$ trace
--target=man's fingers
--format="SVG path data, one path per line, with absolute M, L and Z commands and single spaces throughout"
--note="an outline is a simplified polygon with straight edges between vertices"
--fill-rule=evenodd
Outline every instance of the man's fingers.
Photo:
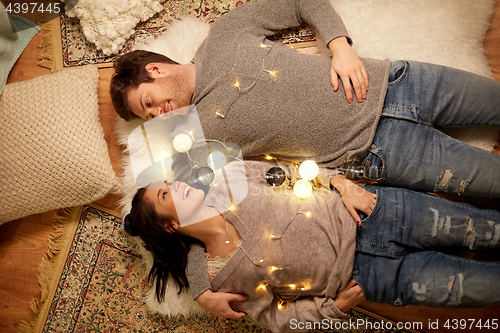
M 363 65 L 362 72 L 362 73 L 365 83 L 366 90 L 364 91 L 368 91 L 369 87 L 369 79 L 368 75 L 364 66 Z
M 365 78 L 361 70 L 360 72 L 359 70 L 358 75 L 358 79 L 360 83 L 361 87 L 360 93 L 362 98 L 362 99 L 366 99 L 367 95 L 367 90 Z
M 360 83 L 359 77 L 357 77 L 352 79 L 351 78 L 352 85 L 353 85 L 357 101 L 361 103 L 363 100 L 363 95 L 362 86 Z
M 330 71 L 332 85 L 335 92 L 337 91 L 339 87 L 338 76 L 337 72 L 335 70 L 331 69 L 331 73 Z
M 346 96 L 348 103 L 352 103 L 352 91 L 350 79 L 348 76 L 341 76 L 341 78 L 344 88 Z

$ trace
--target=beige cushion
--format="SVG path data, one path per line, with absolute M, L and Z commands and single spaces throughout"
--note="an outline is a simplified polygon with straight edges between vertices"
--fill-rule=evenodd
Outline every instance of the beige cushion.
M 58 73 L 42 76 L 26 81 L 7 85 L 0 99 L 0 223 L 49 210 L 79 205 L 92 202 L 103 197 L 109 192 L 119 192 L 119 182 L 112 168 L 103 129 L 100 123 L 97 94 L 99 74 L 97 68 L 90 66 L 68 69 Z

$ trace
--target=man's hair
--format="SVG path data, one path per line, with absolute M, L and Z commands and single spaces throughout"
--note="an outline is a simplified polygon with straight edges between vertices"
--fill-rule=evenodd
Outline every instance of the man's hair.
M 145 68 L 150 63 L 158 63 L 179 64 L 162 54 L 141 50 L 137 50 L 125 54 L 119 57 L 113 64 L 115 72 L 111 80 L 110 87 L 110 93 L 113 105 L 116 111 L 121 117 L 127 121 L 131 120 L 137 117 L 131 110 L 128 104 L 127 93 L 130 88 L 136 88 L 141 84 L 147 82 L 154 82 L 154 79 L 150 78 Z

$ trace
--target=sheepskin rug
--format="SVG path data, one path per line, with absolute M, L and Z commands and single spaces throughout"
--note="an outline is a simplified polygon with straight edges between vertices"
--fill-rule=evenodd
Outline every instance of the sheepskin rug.
M 491 70 L 486 59 L 483 42 L 495 4 L 496 0 L 418 0 L 378 0 L 374 1 L 356 0 L 330 0 L 343 19 L 348 31 L 354 42 L 354 49 L 358 55 L 364 57 L 418 60 L 455 67 L 491 77 Z M 174 23 L 162 36 L 146 45 L 138 46 L 137 48 L 162 53 L 181 63 L 188 63 L 209 32 L 210 26 L 202 21 L 190 18 L 185 18 Z M 145 300 L 150 310 L 169 316 L 184 314 L 203 313 L 203 309 L 192 300 L 190 293 L 178 294 L 170 280 L 166 295 L 166 301 L 159 303 L 154 299 L 154 289 L 150 290 Z M 453 134 L 466 142 L 492 151 L 498 137 L 498 129 L 486 130 L 482 129 L 477 133 L 468 129 L 467 131 L 460 130 Z M 132 198 L 137 189 L 132 172 L 128 155 L 126 150 L 123 159 L 124 175 L 122 179 L 124 195 L 120 203 L 123 215 L 129 212 Z M 128 134 L 144 120 L 128 122 L 119 119 L 116 128 L 120 143 L 127 147 Z M 148 268 L 152 267 L 152 256 L 144 249 L 142 255 Z M 321 49 L 327 56 L 327 48 Z

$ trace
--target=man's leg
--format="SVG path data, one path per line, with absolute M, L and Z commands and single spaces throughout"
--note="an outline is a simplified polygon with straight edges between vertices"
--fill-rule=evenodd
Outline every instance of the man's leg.
M 383 183 L 420 190 L 478 196 L 500 197 L 500 156 L 468 145 L 452 138 L 438 130 L 433 126 L 478 125 L 500 125 L 500 83 L 493 80 L 469 73 L 445 67 L 411 62 L 394 62 L 391 71 L 390 82 L 383 112 L 371 149 L 363 162 L 365 167 L 365 177 L 377 180 Z
M 429 126 L 393 118 L 382 118 L 379 123 L 373 143 L 363 162 L 365 171 L 364 176 L 378 181 L 382 184 L 398 186 L 417 190 L 473 196 L 492 197 L 500 198 L 500 155 L 466 144 L 447 135 Z
M 404 119 L 432 126 L 491 125 L 500 125 L 500 82 L 471 73 L 447 67 L 417 62 L 395 61 L 392 65 L 389 80 L 389 86 L 384 104 L 383 115 L 399 119 Z

